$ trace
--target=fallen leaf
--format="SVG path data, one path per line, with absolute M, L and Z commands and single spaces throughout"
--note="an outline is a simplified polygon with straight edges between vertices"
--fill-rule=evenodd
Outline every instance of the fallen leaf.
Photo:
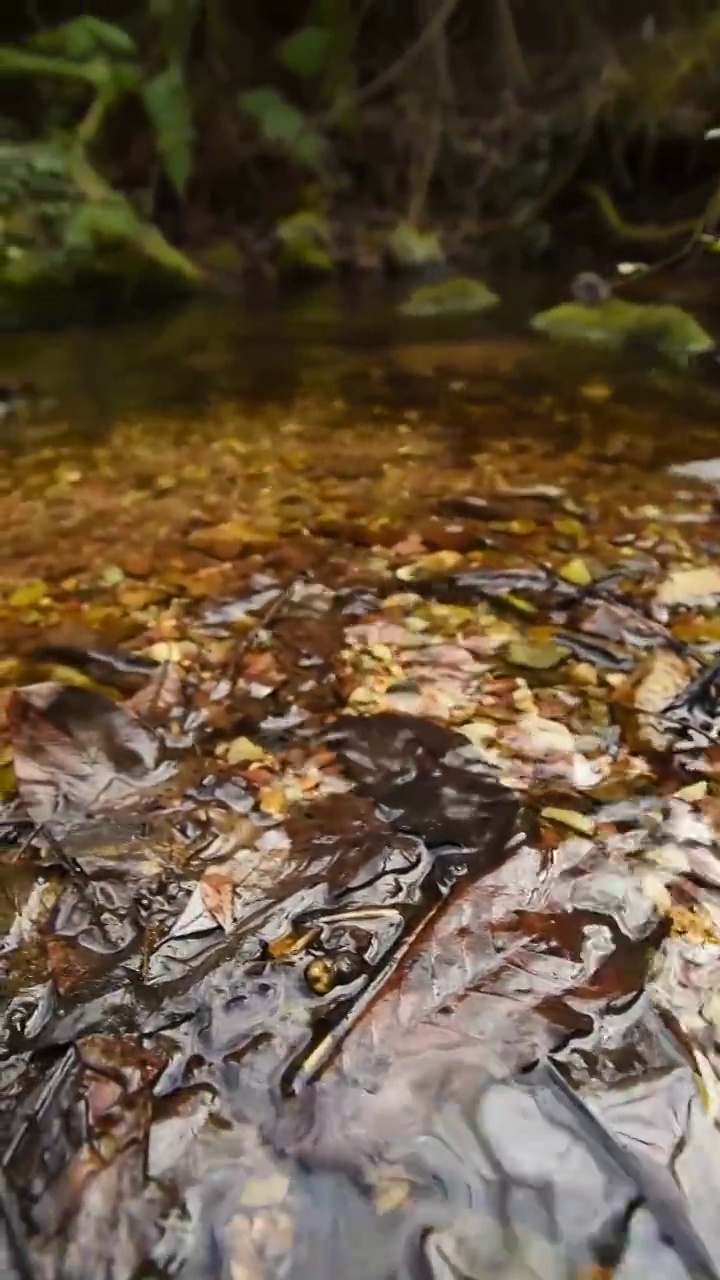
M 240 1197 L 240 1203 L 246 1208 L 261 1208 L 281 1204 L 286 1198 L 289 1190 L 290 1180 L 286 1174 L 278 1172 L 263 1178 L 248 1178 L 244 1185 Z
M 395 1210 L 405 1203 L 410 1193 L 410 1185 L 406 1179 L 393 1179 L 382 1182 L 374 1191 L 373 1202 L 375 1209 L 379 1216 L 383 1216 Z
M 575 739 L 567 726 L 557 721 L 544 718 L 531 711 L 518 718 L 515 724 L 499 729 L 498 736 L 505 746 L 530 759 L 540 759 L 554 756 L 571 754 L 575 748 Z
M 402 581 L 411 581 L 415 578 L 425 575 L 446 573 L 458 567 L 462 562 L 462 556 L 457 552 L 449 550 L 442 550 L 420 557 L 411 564 L 402 567 L 396 571 L 396 577 Z
M 49 589 L 44 581 L 39 580 L 26 583 L 16 588 L 9 597 L 9 607 L 16 609 L 30 608 L 38 604 L 47 597 Z
M 222 928 L 227 933 L 231 931 L 234 923 L 234 900 L 235 882 L 232 875 L 220 869 L 210 869 L 205 872 L 199 885 L 201 901 L 205 909 Z
M 720 567 L 706 566 L 706 567 L 678 570 L 672 573 L 660 584 L 655 597 L 657 603 L 670 607 L 680 604 L 690 605 L 712 600 L 720 595 Z
M 19 794 L 31 817 L 37 822 L 47 822 L 53 818 L 83 815 L 136 801 L 140 791 L 170 775 L 173 769 L 161 763 L 159 738 L 126 709 L 92 690 L 50 682 L 28 686 L 15 691 L 8 702 L 7 715 Z
M 692 943 L 720 945 L 720 937 L 718 930 L 708 912 L 701 907 L 689 907 L 674 905 L 670 912 L 670 916 L 673 936 L 685 938 Z
M 708 787 L 707 781 L 702 780 L 681 788 L 674 793 L 675 798 L 690 802 L 702 799 L 707 795 Z
M 248 738 L 242 736 L 233 740 L 224 746 L 222 753 L 224 757 L 230 765 L 235 765 L 254 762 L 268 762 L 271 758 L 266 751 Z
M 548 670 L 560 665 L 569 655 L 571 650 L 553 641 L 542 643 L 535 643 L 523 640 L 514 640 L 507 647 L 505 654 L 506 661 L 513 665 L 538 670 Z
M 268 815 L 280 817 L 285 815 L 288 808 L 288 801 L 285 793 L 280 786 L 269 786 L 261 791 L 259 795 L 259 806 L 262 811 Z
M 590 836 L 595 832 L 596 823 L 593 818 L 580 812 L 551 806 L 541 810 L 541 816 L 549 821 L 557 822 L 583 835 Z
M 578 586 L 588 586 L 593 580 L 593 576 L 585 561 L 579 557 L 575 557 L 561 566 L 558 571 L 560 576 L 566 581 Z
M 273 534 L 259 530 L 255 525 L 238 520 L 232 520 L 213 526 L 199 529 L 190 534 L 188 541 L 190 546 L 223 560 L 231 560 L 236 558 L 244 551 L 261 549 L 270 545 L 276 540 Z
M 685 688 L 691 676 L 690 666 L 682 657 L 668 650 L 657 650 L 641 660 L 634 672 L 620 683 L 614 691 L 613 701 L 652 715 L 662 712 Z

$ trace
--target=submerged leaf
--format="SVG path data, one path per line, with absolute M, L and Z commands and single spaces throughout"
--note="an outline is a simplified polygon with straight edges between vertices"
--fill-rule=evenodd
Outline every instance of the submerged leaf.
M 556 822 L 573 830 L 580 834 L 589 836 L 594 833 L 596 825 L 595 821 L 592 817 L 574 810 L 552 807 L 546 807 L 541 812 L 541 816 L 547 820 Z
M 79 816 L 134 802 L 146 787 L 169 773 L 161 768 L 160 739 L 127 710 L 101 694 L 82 688 L 65 686 L 52 682 L 24 687 L 12 693 L 7 710 L 18 789 L 24 804 L 35 822 L 47 822 L 54 818 Z
M 713 566 L 676 570 L 668 576 L 658 589 L 656 596 L 657 603 L 671 607 L 677 605 L 694 605 L 720 597 L 720 568 Z
M 48 596 L 48 585 L 43 581 L 29 582 L 18 587 L 10 595 L 9 604 L 11 608 L 17 609 L 32 608 Z
M 548 670 L 558 666 L 570 656 L 570 649 L 553 641 L 533 643 L 532 641 L 514 640 L 508 646 L 505 652 L 505 658 L 510 664 L 530 669 L 543 670 Z

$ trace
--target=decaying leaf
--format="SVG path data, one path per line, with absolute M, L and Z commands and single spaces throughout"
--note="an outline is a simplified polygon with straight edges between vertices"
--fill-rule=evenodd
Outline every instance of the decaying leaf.
M 549 806 L 541 810 L 541 816 L 549 821 L 558 823 L 582 835 L 590 836 L 594 833 L 596 825 L 595 820 L 590 816 L 575 810 Z
M 507 661 L 513 665 L 538 670 L 550 670 L 562 663 L 569 655 L 569 649 L 552 641 L 544 642 L 527 642 L 520 640 L 510 642 L 505 653 Z
M 149 787 L 169 776 L 171 768 L 163 763 L 160 739 L 131 713 L 103 695 L 87 689 L 48 683 L 19 688 L 11 697 L 7 713 L 14 753 L 14 764 L 19 794 L 35 822 L 49 822 L 54 818 L 77 817 L 131 803 Z
M 713 566 L 683 569 L 672 572 L 659 586 L 655 598 L 658 604 L 670 607 L 680 605 L 697 606 L 720 597 L 720 568 Z

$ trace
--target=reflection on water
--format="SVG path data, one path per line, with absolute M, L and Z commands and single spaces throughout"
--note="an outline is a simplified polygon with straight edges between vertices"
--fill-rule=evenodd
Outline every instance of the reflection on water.
M 669 1279 L 718 1275 L 717 1007 L 716 683 L 697 674 L 719 651 L 713 589 L 697 615 L 658 609 L 658 585 L 720 542 L 714 497 L 665 476 L 667 463 L 717 453 L 717 391 L 672 373 L 552 348 L 481 320 L 427 330 L 398 323 L 384 300 L 332 308 L 312 297 L 286 313 L 203 305 L 114 329 L 7 340 L 0 377 L 35 377 L 41 401 L 6 427 L 6 466 L 0 497 L 7 547 L 2 719 L 23 804 L 3 784 L 0 963 L 8 997 L 0 1040 L 2 1275 L 43 1280 L 281 1280 L 427 1280 L 578 1276 Z

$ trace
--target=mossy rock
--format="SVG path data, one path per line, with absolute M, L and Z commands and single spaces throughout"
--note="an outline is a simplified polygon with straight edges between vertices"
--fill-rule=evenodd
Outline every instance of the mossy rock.
M 690 313 L 676 306 L 645 304 L 612 298 L 598 306 L 585 306 L 573 302 L 565 303 L 538 314 L 531 321 L 532 328 L 556 341 L 591 344 L 617 350 L 634 347 L 656 352 L 677 364 L 686 365 L 691 357 L 714 348 L 715 342 Z
M 445 260 L 445 255 L 437 233 L 429 231 L 421 231 L 407 222 L 400 222 L 387 237 L 385 246 L 388 260 L 392 266 L 401 271 L 413 271 L 443 264 Z
M 439 283 L 421 286 L 415 289 L 399 308 L 401 314 L 413 317 L 429 317 L 461 313 L 482 312 L 490 309 L 499 303 L 500 298 L 481 281 L 466 277 L 456 277 Z
M 301 277 L 328 276 L 334 272 L 335 266 L 331 252 L 331 235 L 327 220 L 320 214 L 309 210 L 299 212 L 281 221 L 277 227 L 277 235 L 280 242 L 279 269 L 284 275 Z

